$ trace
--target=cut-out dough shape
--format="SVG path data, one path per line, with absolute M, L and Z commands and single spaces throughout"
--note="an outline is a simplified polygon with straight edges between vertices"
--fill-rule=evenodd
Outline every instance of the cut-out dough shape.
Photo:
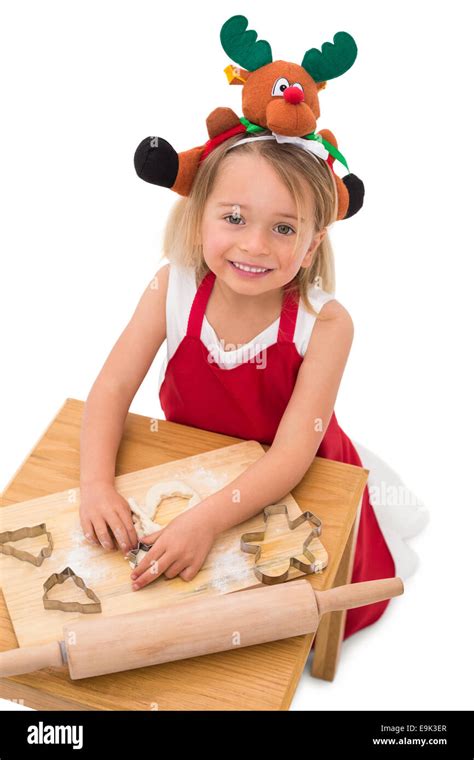
M 132 497 L 127 498 L 132 512 L 132 517 L 138 538 L 140 539 L 145 536 L 161 530 L 163 526 L 154 521 L 155 514 L 162 500 L 167 497 L 177 496 L 189 499 L 189 503 L 184 512 L 198 504 L 201 500 L 200 494 L 193 488 L 183 481 L 179 480 L 171 480 L 157 483 L 149 489 L 146 495 L 144 505 L 138 504 L 136 500 Z

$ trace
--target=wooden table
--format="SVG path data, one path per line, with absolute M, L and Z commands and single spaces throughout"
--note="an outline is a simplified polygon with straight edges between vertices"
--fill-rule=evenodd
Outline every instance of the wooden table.
M 281 710 L 288 709 L 313 643 L 314 633 L 269 643 L 120 673 L 75 681 L 69 679 L 66 668 L 45 669 L 29 675 L 0 679 L 0 696 L 40 710 Z M 314 511 L 323 521 L 322 540 L 329 554 L 329 566 L 321 573 L 307 577 L 315 589 L 322 590 L 350 582 L 362 493 L 368 477 L 366 469 L 317 457 L 300 483 L 292 492 L 301 508 Z M 80 429 L 84 402 L 68 398 L 46 431 L 7 486 L 0 502 L 2 506 L 77 487 L 79 482 L 79 451 Z M 129 413 L 117 459 L 116 476 L 240 442 L 237 438 L 212 433 L 195 428 Z M 337 612 L 324 615 L 317 633 L 312 666 L 313 676 L 333 681 L 339 657 L 346 612 Z M 3 596 L 0 592 L 0 652 L 18 646 Z

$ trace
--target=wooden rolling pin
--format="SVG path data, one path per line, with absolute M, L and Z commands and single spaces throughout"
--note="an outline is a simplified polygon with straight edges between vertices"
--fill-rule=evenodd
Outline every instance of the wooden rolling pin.
M 72 621 L 63 627 L 64 640 L 36 646 L 15 649 L 0 654 L 0 676 L 9 676 L 32 672 L 47 667 L 68 666 L 70 678 L 74 680 L 153 665 L 286 638 L 316 631 L 323 613 L 358 607 L 395 597 L 404 592 L 402 579 L 397 577 L 340 586 L 326 591 L 315 591 L 308 580 L 304 579 L 216 596 L 199 598 L 175 605 L 139 612 L 128 613 L 116 616 Z

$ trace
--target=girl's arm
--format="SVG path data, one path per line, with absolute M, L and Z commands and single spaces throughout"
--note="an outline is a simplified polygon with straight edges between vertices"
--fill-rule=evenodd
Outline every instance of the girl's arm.
M 332 300 L 323 306 L 325 320 L 316 320 L 291 398 L 281 420 L 272 445 L 264 455 L 236 479 L 195 507 L 201 513 L 204 520 L 208 519 L 219 533 L 255 515 L 268 505 L 277 502 L 299 483 L 313 461 L 330 420 L 345 367 L 352 343 L 354 331 L 352 319 L 347 311 L 339 302 Z
M 80 440 L 81 523 L 85 533 L 89 532 L 94 539 L 92 527 L 100 541 L 99 531 L 105 537 L 108 525 L 117 538 L 116 528 L 126 527 L 130 537 L 130 527 L 134 531 L 129 508 L 119 516 L 103 514 L 99 516 L 99 507 L 90 496 L 94 489 L 114 486 L 116 456 L 123 432 L 123 427 L 129 407 L 166 335 L 166 298 L 169 270 L 169 264 L 160 268 L 143 293 L 132 317 L 115 344 L 93 385 L 85 404 L 82 421 Z

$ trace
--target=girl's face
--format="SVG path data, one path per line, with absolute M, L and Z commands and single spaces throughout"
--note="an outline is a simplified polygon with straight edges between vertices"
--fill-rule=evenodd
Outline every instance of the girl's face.
M 293 279 L 301 267 L 309 267 L 314 252 L 324 236 L 326 229 L 315 234 L 308 207 L 304 209 L 299 250 L 293 253 L 298 222 L 296 206 L 289 191 L 268 162 L 261 157 L 240 155 L 227 157 L 219 172 L 212 192 L 207 199 L 202 220 L 202 239 L 203 253 L 207 266 L 233 290 L 242 294 L 255 295 L 282 287 Z

